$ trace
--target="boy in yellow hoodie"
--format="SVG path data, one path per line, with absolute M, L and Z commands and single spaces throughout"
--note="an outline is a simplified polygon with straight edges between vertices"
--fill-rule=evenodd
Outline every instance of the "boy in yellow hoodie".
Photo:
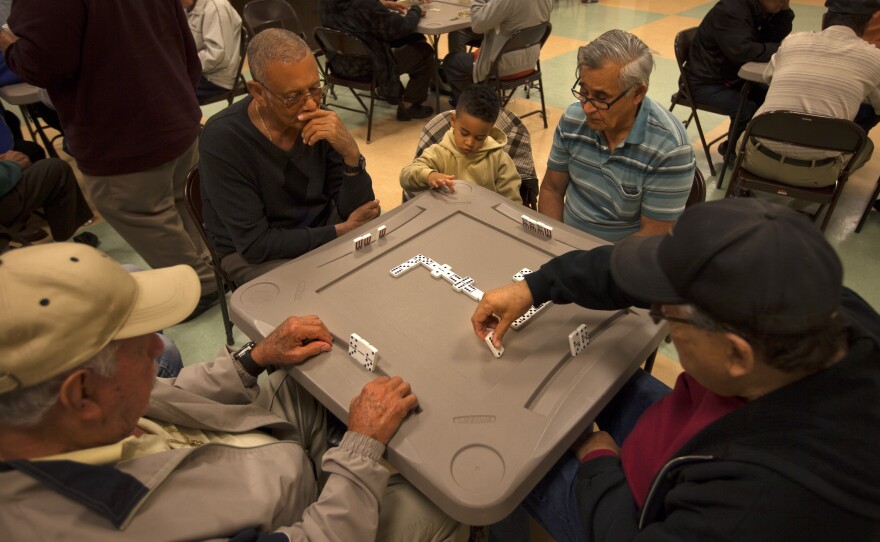
M 445 187 L 454 192 L 453 179 L 463 180 L 494 191 L 519 203 L 521 199 L 519 191 L 521 180 L 513 161 L 503 148 L 507 140 L 506 135 L 494 125 L 500 109 L 500 102 L 494 89 L 481 85 L 473 85 L 462 92 L 455 111 L 450 116 L 451 129 L 446 133 L 441 141 L 428 147 L 412 164 L 403 168 L 400 175 L 400 183 L 403 189 L 411 192 Z

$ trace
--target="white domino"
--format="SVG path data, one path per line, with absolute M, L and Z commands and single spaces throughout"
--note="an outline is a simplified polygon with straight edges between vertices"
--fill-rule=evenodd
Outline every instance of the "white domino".
M 582 324 L 573 331 L 573 332 L 569 334 L 569 343 L 571 354 L 572 356 L 576 356 L 583 352 L 583 351 L 588 345 L 590 341 L 589 331 L 588 330 L 586 324 Z
M 526 215 L 521 215 L 521 221 L 524 229 L 528 231 L 542 235 L 548 238 L 552 238 L 552 234 L 553 228 L 539 221 L 533 219 Z
M 417 261 L 413 258 L 391 269 L 390 273 L 392 277 L 396 278 L 400 276 L 411 269 L 419 265 Z
M 495 358 L 499 358 L 503 355 L 504 351 L 504 347 L 496 348 L 492 341 L 494 334 L 494 330 L 490 330 L 490 331 L 484 339 L 490 350 L 493 354 Z
M 453 283 L 452 288 L 457 292 L 461 292 L 465 286 L 472 284 L 474 281 L 474 279 L 470 277 L 464 277 L 459 280 Z
M 349 355 L 369 371 L 374 372 L 378 356 L 378 350 L 365 340 L 355 333 L 350 334 L 349 351 Z
M 380 225 L 378 229 L 378 239 L 384 239 L 386 235 L 387 229 L 388 228 L 384 225 Z
M 479 302 L 483 296 L 483 291 L 477 288 L 470 283 L 463 287 L 461 291 L 473 299 Z
M 551 302 L 546 302 L 536 307 L 534 306 L 530 307 L 528 311 L 512 323 L 511 326 L 513 329 L 518 330 L 532 319 L 536 315 L 544 309 Z
M 525 275 L 532 273 L 532 271 L 531 270 L 527 268 L 523 268 L 523 269 L 519 271 L 515 274 L 513 275 L 512 280 L 518 282 L 524 280 Z

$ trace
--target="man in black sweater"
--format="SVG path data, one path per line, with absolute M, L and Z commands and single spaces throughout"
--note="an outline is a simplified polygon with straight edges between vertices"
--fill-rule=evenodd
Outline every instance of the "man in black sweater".
M 790 0 L 720 0 L 707 14 L 700 24 L 690 48 L 689 60 L 684 70 L 696 102 L 716 107 L 730 117 L 731 123 L 727 143 L 735 145 L 751 118 L 763 102 L 766 89 L 765 85 L 752 85 L 748 98 L 744 101 L 738 124 L 734 125 L 737 108 L 740 102 L 740 91 L 744 82 L 737 75 L 741 66 L 748 62 L 768 62 L 777 49 L 783 38 L 791 32 L 794 13 L 789 6 Z M 725 155 L 726 143 L 719 145 L 719 152 Z
M 646 408 L 628 434 L 610 435 L 599 416 L 600 431 L 583 435 L 523 502 L 556 540 L 631 541 L 743 541 L 880 540 L 880 431 L 880 316 L 859 296 L 842 286 L 842 263 L 819 230 L 802 215 L 782 206 L 755 199 L 724 199 L 689 208 L 667 236 L 632 237 L 614 246 L 567 253 L 548 262 L 521 282 L 485 293 L 471 320 L 481 338 L 493 327 L 498 346 L 511 323 L 532 304 L 573 302 L 592 309 L 615 310 L 631 306 L 650 307 L 656 321 L 665 320 L 683 368 L 673 390 Z M 632 400 L 617 406 L 619 395 L 605 408 L 633 414 Z
M 319 108 L 326 89 L 320 81 L 317 63 L 308 46 L 299 36 L 282 29 L 267 29 L 256 35 L 248 46 L 248 58 L 253 80 L 247 83 L 251 96 L 214 115 L 205 126 L 200 145 L 200 169 L 204 219 L 209 240 L 220 257 L 223 269 L 240 285 L 289 260 L 345 234 L 379 215 L 379 203 L 374 197 L 371 180 L 356 142 L 335 113 Z

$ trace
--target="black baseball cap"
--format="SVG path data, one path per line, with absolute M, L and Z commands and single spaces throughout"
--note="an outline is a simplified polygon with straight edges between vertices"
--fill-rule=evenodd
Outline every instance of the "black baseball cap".
M 615 282 L 628 293 L 646 302 L 661 304 L 694 304 L 721 322 L 743 330 L 773 334 L 798 334 L 820 329 L 828 325 L 839 306 L 842 290 L 842 265 L 837 255 L 818 229 L 807 217 L 784 206 L 753 198 L 735 198 L 704 203 L 689 207 L 667 235 L 651 237 L 631 237 L 617 244 L 612 252 L 611 269 Z
M 829 12 L 863 15 L 868 14 L 872 14 L 880 10 L 880 0 L 826 0 L 825 6 Z

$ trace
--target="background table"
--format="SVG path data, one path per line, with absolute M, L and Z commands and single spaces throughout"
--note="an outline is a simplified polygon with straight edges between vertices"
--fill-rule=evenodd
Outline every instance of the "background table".
M 550 305 L 522 328 L 507 333 L 503 357 L 495 359 L 486 344 L 474 335 L 469 319 L 477 303 L 419 265 L 395 279 L 389 270 L 420 253 L 451 268 L 457 274 L 474 278 L 476 287 L 484 291 L 512 282 L 512 276 L 526 266 L 534 271 L 556 254 L 594 247 L 604 242 L 549 219 L 481 187 L 458 182 L 455 194 L 428 191 L 359 229 L 278 268 L 236 290 L 231 299 L 231 318 L 251 339 L 260 340 L 289 315 L 318 314 L 335 336 L 332 351 L 291 369 L 293 377 L 344 422 L 350 401 L 366 383 L 380 375 L 399 375 L 409 382 L 420 403 L 420 412 L 409 415 L 387 448 L 388 461 L 422 492 L 454 518 L 473 525 L 489 524 L 506 516 L 566 450 L 666 334 L 666 326 L 653 324 L 646 311 L 590 311 L 574 305 Z M 370 373 L 348 355 L 349 334 L 356 333 L 379 349 L 376 373 Z M 571 356 L 567 336 L 583 322 L 592 332 L 604 328 L 578 357 Z M 552 240 L 522 228 L 523 213 L 554 227 Z M 355 251 L 352 239 L 370 231 L 373 240 L 367 248 Z M 387 237 L 378 239 L 377 226 L 386 225 Z

